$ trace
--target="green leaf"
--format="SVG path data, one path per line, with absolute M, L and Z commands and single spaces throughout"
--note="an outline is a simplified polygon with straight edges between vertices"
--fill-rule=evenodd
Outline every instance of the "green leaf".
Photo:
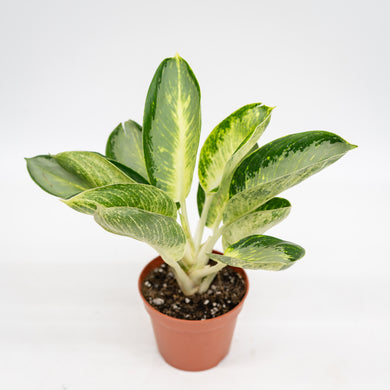
M 201 216 L 206 196 L 205 192 L 202 187 L 200 183 L 199 182 L 197 193 L 197 204 L 199 216 Z M 258 144 L 256 143 L 249 152 L 248 155 L 253 152 L 259 148 Z M 213 206 L 215 207 L 215 203 Z
M 290 135 L 280 138 L 265 145 L 247 157 L 240 165 L 235 172 L 231 183 L 230 192 L 231 197 L 224 211 L 224 223 L 227 224 L 252 211 L 283 191 L 297 184 L 338 160 L 348 151 L 356 147 L 350 144 L 337 135 L 329 132 L 321 131 L 311 131 Z
M 144 178 L 148 177 L 145 165 L 142 140 L 142 127 L 134 121 L 129 120 L 124 123 L 124 125 L 120 124 L 113 130 L 108 139 L 106 147 L 106 156 L 130 168 Z
M 26 158 L 28 172 L 35 183 L 45 191 L 53 195 L 63 198 L 68 198 L 89 188 L 89 185 L 87 181 L 64 169 L 53 156 L 47 155 L 41 155 L 30 158 Z
M 149 184 L 149 183 L 145 178 L 138 174 L 138 173 L 127 166 L 115 160 L 106 157 L 106 159 L 118 168 L 137 183 L 144 184 Z
M 219 186 L 228 162 L 237 151 L 246 143 L 251 140 L 243 154 L 240 154 L 239 160 L 247 154 L 254 146 L 257 140 L 264 131 L 269 121 L 272 108 L 266 106 L 261 103 L 253 103 L 245 106 L 237 110 L 216 126 L 207 138 L 201 150 L 198 170 L 200 182 L 206 193 L 209 193 Z M 231 167 L 229 167 L 234 169 L 236 165 L 230 163 Z M 251 138 L 252 135 L 256 136 Z M 264 123 L 264 125 L 258 126 Z
M 255 144 L 252 148 L 248 153 L 248 155 L 252 153 L 258 149 L 259 149 L 259 147 L 258 143 L 255 143 Z
M 143 142 L 146 166 L 151 184 L 165 191 L 175 201 L 182 202 L 187 196 L 190 190 L 196 158 L 200 135 L 201 123 L 200 98 L 200 91 L 198 83 L 191 69 L 185 60 L 177 55 L 173 58 L 167 58 L 160 65 L 155 74 L 148 91 L 145 107 L 143 129 Z
M 228 247 L 223 255 L 208 253 L 208 255 L 211 259 L 233 266 L 248 269 L 259 269 L 276 271 L 283 270 L 291 266 L 296 261 L 303 257 L 305 253 L 304 249 L 298 245 L 269 236 L 261 235 L 253 235 L 242 239 Z
M 32 178 L 42 189 L 51 194 L 65 199 L 75 195 L 85 190 L 106 185 L 120 183 L 134 183 L 135 181 L 125 174 L 119 169 L 105 158 L 97 153 L 91 152 L 65 152 L 53 156 L 49 155 L 38 156 L 27 159 L 27 168 Z
M 186 239 L 183 230 L 174 218 L 131 207 L 113 207 L 109 208 L 99 207 L 94 215 L 96 222 L 109 232 L 120 235 L 127 236 L 146 243 L 150 245 L 155 249 L 163 256 L 174 261 L 178 261 L 183 257 L 186 244 Z
M 201 185 L 199 183 L 197 193 L 197 204 L 199 216 L 201 216 L 205 200 L 205 193 Z
M 262 234 L 280 222 L 287 217 L 291 209 L 291 205 L 288 200 L 281 198 L 273 198 L 252 212 L 238 219 L 224 228 L 222 240 L 224 249 L 225 248 L 244 237 L 256 234 Z
M 119 184 L 134 183 L 134 180 L 125 174 L 113 164 L 104 157 L 97 153 L 91 152 L 63 152 L 54 156 L 61 166 L 85 180 L 90 184 L 90 188 L 99 187 L 112 184 Z
M 94 214 L 98 206 L 107 208 L 114 207 L 132 207 L 175 218 L 177 214 L 176 204 L 162 191 L 150 185 L 138 184 L 114 184 L 85 191 L 63 202 L 79 212 L 90 214 Z
M 229 198 L 229 188 L 234 172 L 243 159 L 254 151 L 256 147 L 256 143 L 258 139 L 264 132 L 270 120 L 272 108 L 263 105 L 255 108 L 259 109 L 262 114 L 260 117 L 253 115 L 258 120 L 263 120 L 257 126 L 253 128 L 255 121 L 252 124 L 252 130 L 241 143 L 226 163 L 220 183 L 212 200 L 210 208 L 207 216 L 206 225 L 210 227 L 214 225 L 214 223 L 219 222 L 226 204 Z M 236 119 L 232 122 L 238 121 L 239 116 L 234 118 Z M 242 109 L 244 114 L 248 111 Z M 251 115 L 248 114 L 250 119 Z M 241 115 L 241 113 L 236 115 Z

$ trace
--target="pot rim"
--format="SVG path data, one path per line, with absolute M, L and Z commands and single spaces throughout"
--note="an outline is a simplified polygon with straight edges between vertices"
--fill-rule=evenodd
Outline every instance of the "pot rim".
M 238 267 L 228 266 L 230 268 L 241 275 L 245 281 L 246 289 L 245 293 L 240 302 L 232 309 L 226 313 L 223 314 L 216 317 L 203 320 L 195 320 L 181 319 L 170 316 L 161 312 L 156 309 L 147 301 L 143 295 L 141 290 L 141 286 L 144 280 L 143 275 L 153 262 L 157 263 L 155 267 L 151 268 L 153 269 L 160 265 L 160 264 L 165 263 L 161 257 L 162 256 L 157 256 L 146 264 L 143 268 L 139 276 L 138 281 L 138 290 L 141 297 L 144 303 L 148 310 L 152 311 L 155 315 L 159 316 L 169 321 L 175 322 L 177 324 L 183 323 L 184 324 L 198 324 L 202 323 L 207 324 L 216 323 L 223 320 L 232 315 L 238 314 L 241 310 L 249 291 L 249 282 L 247 274 L 244 269 Z M 213 250 L 214 253 L 222 254 L 220 252 Z

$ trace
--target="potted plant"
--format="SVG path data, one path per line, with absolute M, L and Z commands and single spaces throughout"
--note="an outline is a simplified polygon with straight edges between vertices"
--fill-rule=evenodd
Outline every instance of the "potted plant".
M 146 308 L 151 316 L 160 351 L 166 360 L 175 367 L 187 370 L 202 370 L 216 365 L 228 352 L 236 318 L 248 290 L 248 281 L 244 269 L 283 270 L 291 266 L 304 255 L 304 249 L 299 245 L 266 235 L 265 231 L 281 221 L 289 214 L 291 206 L 288 200 L 276 196 L 338 160 L 348 151 L 356 147 L 337 135 L 326 131 L 310 131 L 288 135 L 260 147 L 256 144 L 269 122 L 273 108 L 260 103 L 245 105 L 226 118 L 212 130 L 200 151 L 198 167 L 199 184 L 197 196 L 197 204 L 200 217 L 195 234 L 191 233 L 186 204 L 196 163 L 201 127 L 200 89 L 192 70 L 185 60 L 177 56 L 163 60 L 155 73 L 147 94 L 142 127 L 131 120 L 117 126 L 109 136 L 105 155 L 94 152 L 74 151 L 50 155 L 42 155 L 27 159 L 27 168 L 32 178 L 43 190 L 62 199 L 65 204 L 80 212 L 93 216 L 96 222 L 109 232 L 134 238 L 149 244 L 161 255 L 144 268 L 139 280 L 139 286 Z M 213 251 L 215 244 L 222 237 L 223 253 Z M 209 233 L 204 241 L 206 227 Z

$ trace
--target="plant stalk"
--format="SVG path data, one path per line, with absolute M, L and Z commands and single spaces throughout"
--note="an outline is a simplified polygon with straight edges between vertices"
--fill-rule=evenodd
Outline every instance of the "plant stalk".
M 160 254 L 163 259 L 172 269 L 175 275 L 175 277 L 178 283 L 180 288 L 184 294 L 185 295 L 187 296 L 195 294 L 198 290 L 199 286 L 194 283 L 194 282 L 189 276 L 181 267 L 178 262 L 172 261 L 168 258 L 162 254 Z
M 196 257 L 199 251 L 201 245 L 201 241 L 203 237 L 204 229 L 205 227 L 208 214 L 213 197 L 213 194 L 210 195 L 206 194 L 205 202 L 202 210 L 201 217 L 198 222 L 194 240 L 195 250 Z
M 200 269 L 195 270 L 190 273 L 190 277 L 197 285 L 203 278 L 214 275 L 220 270 L 223 269 L 226 265 L 226 264 L 219 262 L 218 263 L 212 266 L 208 265 Z
M 210 286 L 217 274 L 218 271 L 205 277 L 202 281 L 199 287 L 198 292 L 199 294 L 203 294 L 204 293 L 208 290 Z M 224 268 L 223 266 L 221 269 Z
M 194 261 L 195 247 L 190 227 L 189 222 L 186 204 L 186 200 L 180 202 L 180 211 L 181 209 L 180 215 L 180 219 L 182 224 L 183 230 L 185 234 L 190 247 L 191 253 L 191 263 L 192 265 Z
M 202 246 L 201 249 L 198 254 L 197 259 L 197 263 L 198 262 L 200 267 L 205 266 L 208 262 L 209 258 L 208 260 L 207 254 L 213 250 L 214 246 L 223 233 L 224 226 L 222 226 L 212 231 L 213 232 Z

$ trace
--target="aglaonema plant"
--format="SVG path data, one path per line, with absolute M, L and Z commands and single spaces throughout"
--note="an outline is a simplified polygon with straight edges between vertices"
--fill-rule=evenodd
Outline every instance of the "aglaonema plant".
M 172 269 L 183 294 L 204 293 L 219 270 L 228 265 L 250 269 L 283 270 L 289 267 L 304 255 L 304 249 L 299 245 L 263 234 L 270 228 L 281 221 L 290 213 L 291 203 L 277 195 L 333 163 L 354 147 L 336 134 L 325 131 L 308 131 L 285 136 L 258 148 L 257 142 L 269 123 L 273 108 L 260 103 L 248 104 L 234 112 L 215 127 L 209 135 L 200 151 L 198 167 L 199 184 L 197 202 L 200 217 L 195 234 L 191 234 L 187 211 L 186 199 L 189 194 L 196 163 L 201 127 L 200 89 L 193 72 L 185 60 L 177 56 L 163 60 L 155 73 L 147 94 L 142 127 L 131 120 L 117 126 L 109 136 L 105 155 L 86 151 L 73 151 L 50 155 L 42 155 L 27 159 L 27 168 L 32 178 L 43 190 L 62 199 L 65 204 L 80 212 L 93 216 L 96 222 L 109 232 L 130 237 L 147 243 L 155 249 Z M 213 247 L 221 236 L 224 254 L 213 253 Z M 209 259 L 216 261 L 210 265 Z

